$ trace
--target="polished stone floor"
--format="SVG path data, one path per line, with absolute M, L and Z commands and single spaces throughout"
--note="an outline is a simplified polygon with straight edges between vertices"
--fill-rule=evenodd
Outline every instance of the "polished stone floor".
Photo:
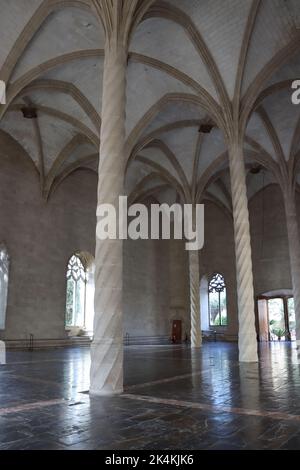
M 88 348 L 75 348 L 28 352 L 8 352 L 6 365 L 0 367 L 0 449 L 219 449 L 300 449 L 300 368 L 294 344 L 281 342 L 260 346 L 260 364 L 238 364 L 236 344 L 218 343 L 204 343 L 201 350 L 191 351 L 188 346 L 125 347 L 125 393 L 119 397 L 90 398 L 88 394 L 90 357 Z

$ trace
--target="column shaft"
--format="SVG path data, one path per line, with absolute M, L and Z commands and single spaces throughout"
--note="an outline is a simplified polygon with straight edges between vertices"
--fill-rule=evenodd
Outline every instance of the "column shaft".
M 94 337 L 91 348 L 90 393 L 98 395 L 119 393 L 123 391 L 123 335 L 122 312 L 122 289 L 123 265 L 122 240 L 102 240 L 96 239 L 95 268 L 95 302 Z M 98 204 L 108 203 L 118 207 L 118 197 L 123 194 L 125 165 L 124 156 L 125 132 L 126 76 L 127 55 L 124 46 L 114 43 L 106 44 L 105 54 L 103 84 L 102 114 L 98 191 Z
M 243 154 L 242 145 L 238 140 L 229 146 L 229 158 L 233 212 L 234 224 L 235 249 L 236 263 L 237 287 L 239 330 L 238 338 L 239 352 L 239 360 L 243 362 L 255 362 L 258 360 L 257 351 L 257 344 L 255 323 L 254 295 L 251 251 L 250 232 L 248 206 L 246 186 L 245 169 Z
M 201 325 L 200 316 L 200 289 L 199 266 L 199 252 L 190 250 L 189 253 L 189 270 L 190 292 L 190 303 L 191 325 L 191 347 L 196 348 L 201 347 L 202 343 Z
M 299 234 L 297 217 L 295 199 L 295 195 L 289 191 L 284 197 L 286 219 L 289 249 L 290 263 L 291 277 L 293 289 L 294 303 L 296 323 L 296 335 L 297 347 L 300 348 L 300 251 Z

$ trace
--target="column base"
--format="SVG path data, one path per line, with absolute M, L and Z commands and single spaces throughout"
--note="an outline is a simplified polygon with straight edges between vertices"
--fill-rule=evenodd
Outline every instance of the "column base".
M 258 359 L 258 358 L 256 359 L 248 359 L 250 360 L 243 359 L 239 359 L 239 363 L 244 364 L 254 364 L 259 362 Z
M 202 347 L 202 343 L 201 343 L 197 345 L 192 345 L 191 343 L 191 349 L 198 349 Z
M 89 391 L 89 395 L 92 396 L 98 397 L 103 396 L 111 396 L 118 395 L 122 394 L 124 390 L 123 389 L 113 390 L 94 390 L 90 389 Z
M 119 394 L 123 392 L 123 339 L 119 337 L 115 338 L 108 338 L 95 338 L 91 345 L 91 358 L 90 381 L 90 394 L 99 396 Z
M 239 362 L 244 363 L 255 363 L 259 362 L 258 357 L 257 351 L 252 353 L 246 354 L 239 354 Z

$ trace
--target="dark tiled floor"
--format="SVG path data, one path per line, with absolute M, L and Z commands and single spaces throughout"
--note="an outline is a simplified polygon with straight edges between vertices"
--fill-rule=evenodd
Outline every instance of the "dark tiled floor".
M 282 343 L 260 346 L 260 364 L 239 364 L 237 360 L 237 345 L 207 342 L 200 351 L 191 351 L 187 346 L 125 347 L 125 393 L 119 397 L 91 398 L 85 392 L 89 387 L 89 369 L 90 361 L 88 349 L 71 349 L 29 352 L 8 352 L 7 365 L 0 367 L 0 449 L 280 449 L 300 449 L 300 367 L 294 344 Z

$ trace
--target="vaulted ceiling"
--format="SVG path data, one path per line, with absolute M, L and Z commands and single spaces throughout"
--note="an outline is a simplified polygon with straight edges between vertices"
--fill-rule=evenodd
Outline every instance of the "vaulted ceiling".
M 126 144 L 127 172 L 125 186 L 132 201 L 151 195 L 163 199 L 184 198 L 190 190 L 200 199 L 212 199 L 231 213 L 230 183 L 223 123 L 232 107 L 236 107 L 247 124 L 245 135 L 245 162 L 249 172 L 247 177 L 249 197 L 253 196 L 264 185 L 281 180 L 284 171 L 290 171 L 296 182 L 298 177 L 297 163 L 300 150 L 300 107 L 291 104 L 291 81 L 300 77 L 300 17 L 299 0 L 169 0 L 154 1 L 133 34 L 130 44 L 127 77 Z M 7 83 L 7 103 L 0 108 L 0 132 L 6 132 L 21 145 L 39 175 L 43 197 L 47 198 L 67 176 L 80 167 L 97 171 L 101 113 L 101 98 L 105 36 L 102 26 L 95 14 L 90 0 L 0 0 L 0 78 Z M 261 166 L 267 170 L 260 174 Z

